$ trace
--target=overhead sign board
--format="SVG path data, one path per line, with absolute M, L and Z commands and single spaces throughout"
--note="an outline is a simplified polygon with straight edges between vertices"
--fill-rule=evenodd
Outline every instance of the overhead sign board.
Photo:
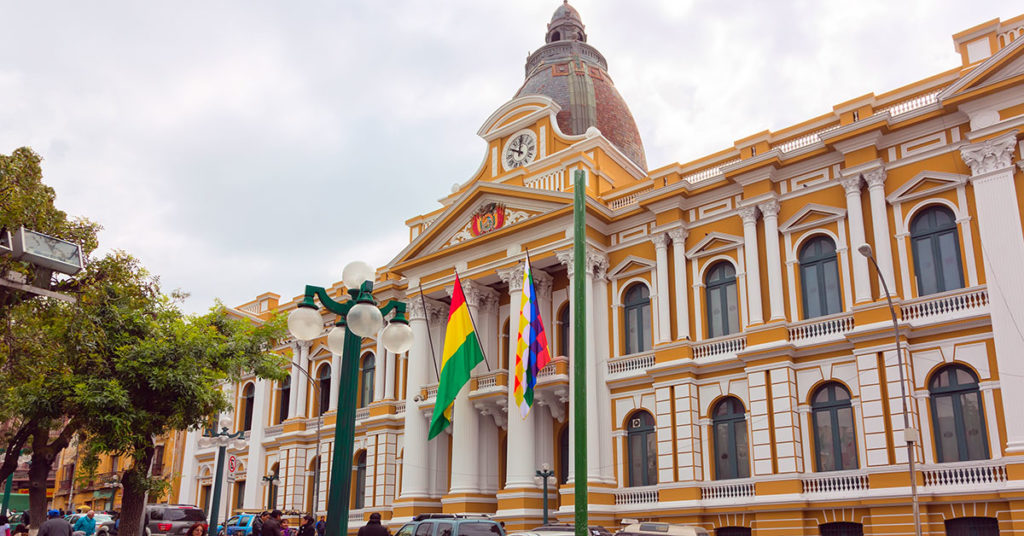
M 21 227 L 13 233 L 11 242 L 14 256 L 20 260 L 65 274 L 72 275 L 79 272 L 83 267 L 83 258 L 80 245 L 56 238 Z

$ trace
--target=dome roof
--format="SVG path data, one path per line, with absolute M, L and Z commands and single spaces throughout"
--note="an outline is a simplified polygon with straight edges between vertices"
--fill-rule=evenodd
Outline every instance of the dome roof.
M 646 159 L 640 135 L 630 110 L 618 92 L 607 70 L 607 62 L 600 52 L 586 42 L 585 28 L 576 10 L 565 1 L 556 10 L 547 29 L 546 44 L 528 57 L 524 84 L 514 96 L 544 95 L 558 103 L 562 110 L 556 115 L 559 128 L 567 134 L 582 135 L 591 127 L 595 127 L 633 162 L 646 171 Z

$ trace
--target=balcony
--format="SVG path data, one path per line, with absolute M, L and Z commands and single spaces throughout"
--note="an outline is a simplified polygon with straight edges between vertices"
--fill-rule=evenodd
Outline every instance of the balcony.
M 608 375 L 615 375 L 619 374 L 625 376 L 642 375 L 651 367 L 655 365 L 655 356 L 654 352 L 647 352 L 645 353 L 635 354 L 609 360 L 607 364 L 607 371 Z
M 793 324 L 788 329 L 788 337 L 791 342 L 804 344 L 809 343 L 826 341 L 841 338 L 844 334 L 853 330 L 854 326 L 853 314 L 844 313 L 822 318 L 816 318 Z
M 802 478 L 803 494 L 837 494 L 865 490 L 869 489 L 869 478 L 862 470 L 854 471 L 840 471 L 816 474 L 812 476 Z
M 630 505 L 653 504 L 659 502 L 659 489 L 655 486 L 639 487 L 621 489 L 614 492 L 615 502 L 616 505 Z
M 737 353 L 745 349 L 747 344 L 747 340 L 745 335 L 730 335 L 710 340 L 693 346 L 693 359 L 708 359 L 726 357 L 735 357 Z
M 271 437 L 279 435 L 283 432 L 284 424 L 279 424 L 277 425 L 271 426 L 264 429 L 264 437 Z
M 708 482 L 700 486 L 702 500 L 713 500 L 742 498 L 755 496 L 755 485 L 753 481 L 749 479 L 737 479 L 712 482 Z
M 370 409 L 367 407 L 363 407 L 361 408 L 357 408 L 355 413 L 355 417 L 356 421 L 365 420 L 370 416 Z
M 922 469 L 925 490 L 938 491 L 961 491 L 981 488 L 986 489 L 1005 485 L 1008 479 L 1005 460 L 981 460 L 932 465 Z
M 400 400 L 395 403 L 395 413 L 398 414 L 404 414 L 406 410 L 406 401 L 404 400 Z
M 960 289 L 901 302 L 900 309 L 902 320 L 914 323 L 925 321 L 930 322 L 957 319 L 974 314 L 983 314 L 988 312 L 989 298 L 986 287 L 974 287 L 970 289 Z

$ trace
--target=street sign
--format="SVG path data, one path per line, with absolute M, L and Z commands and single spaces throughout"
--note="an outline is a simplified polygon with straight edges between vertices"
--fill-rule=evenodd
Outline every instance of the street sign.
M 228 458 L 228 474 L 232 474 L 236 471 L 237 465 L 237 458 L 233 455 Z

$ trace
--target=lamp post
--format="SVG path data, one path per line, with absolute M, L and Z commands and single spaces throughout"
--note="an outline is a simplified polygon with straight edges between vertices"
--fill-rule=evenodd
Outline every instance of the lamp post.
M 913 514 L 916 536 L 921 536 L 921 529 L 919 505 L 916 478 L 914 450 L 914 444 L 919 440 L 918 431 L 910 426 L 906 391 L 904 379 L 904 368 L 902 350 L 897 319 L 890 292 L 883 276 L 874 257 L 871 245 L 863 244 L 858 247 L 858 252 L 869 260 L 874 267 L 884 290 L 891 316 L 898 362 L 903 421 L 904 421 L 904 439 L 906 443 L 912 499 Z
M 343 303 L 333 300 L 323 287 L 307 285 L 303 299 L 288 317 L 288 330 L 296 339 L 307 341 L 320 337 L 323 332 L 323 320 L 314 301 L 314 297 L 329 311 L 338 315 L 339 319 L 327 336 L 327 344 L 331 352 L 342 354 L 342 364 L 331 476 L 328 494 L 326 536 L 345 536 L 348 526 L 348 511 L 354 441 L 358 367 L 358 357 L 363 337 L 373 337 L 379 332 L 385 349 L 398 355 L 409 350 L 413 341 L 412 331 L 405 316 L 406 304 L 393 300 L 379 309 L 372 295 L 375 270 L 364 262 L 357 261 L 345 266 L 342 279 L 351 299 Z M 382 333 L 384 316 L 392 312 L 396 313 Z
M 214 427 L 204 430 L 199 445 L 203 447 L 216 445 L 218 448 L 213 494 L 210 511 L 210 534 L 217 534 L 218 512 L 227 446 L 234 440 L 244 440 L 245 431 L 241 430 L 235 433 L 229 433 L 231 422 L 230 418 L 225 417 L 220 420 L 219 424 L 221 429 L 218 433 Z
M 267 510 L 273 510 L 276 497 L 276 488 L 280 479 L 278 474 L 275 472 L 273 474 L 261 477 L 261 481 L 260 484 L 264 486 L 269 486 L 267 502 Z
M 111 478 L 104 482 L 103 487 L 110 490 L 107 505 L 107 511 L 113 511 L 117 489 L 121 487 L 121 483 L 117 474 L 113 474 Z
M 556 485 L 557 481 L 554 476 L 555 472 L 550 467 L 549 463 L 544 463 L 541 470 L 537 470 L 534 480 L 537 485 L 542 485 L 543 491 L 543 525 L 549 525 L 549 512 L 548 489 L 549 485 Z

